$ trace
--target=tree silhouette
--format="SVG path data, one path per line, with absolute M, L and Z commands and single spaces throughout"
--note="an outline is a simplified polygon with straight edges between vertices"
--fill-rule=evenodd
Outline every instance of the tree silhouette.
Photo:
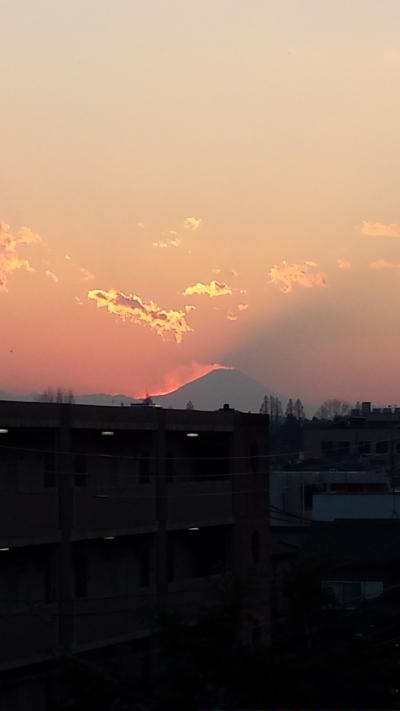
M 38 398 L 40 402 L 52 402 L 73 404 L 75 401 L 74 395 L 71 389 L 66 389 L 59 386 L 55 391 L 52 387 L 48 387 Z
M 289 415 L 294 415 L 294 404 L 292 398 L 289 398 L 286 408 L 286 417 Z
M 186 409 L 189 410 L 193 410 L 195 409 L 192 401 L 190 400 L 189 400 L 186 405 Z
M 301 400 L 297 398 L 294 404 L 294 413 L 293 413 L 298 420 L 304 420 L 305 418 L 305 412 L 304 407 Z
M 332 420 L 336 417 L 341 416 L 345 416 L 349 415 L 352 405 L 348 401 L 337 399 L 329 399 L 324 401 L 320 407 L 319 407 L 314 416 L 318 419 L 327 420 Z
M 259 410 L 261 414 L 269 414 L 270 410 L 269 405 L 269 396 L 265 394 Z
M 275 396 L 270 395 L 270 413 L 272 421 L 276 424 L 280 423 L 283 418 L 283 413 L 282 404 L 280 398 Z

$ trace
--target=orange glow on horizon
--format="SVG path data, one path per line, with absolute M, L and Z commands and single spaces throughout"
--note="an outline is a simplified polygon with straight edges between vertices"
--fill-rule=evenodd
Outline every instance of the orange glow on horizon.
M 267 390 L 317 406 L 327 398 L 400 402 L 397 381 L 400 334 L 396 305 L 400 297 L 400 220 L 395 153 L 399 138 L 400 95 L 393 91 L 400 69 L 397 27 L 400 22 L 400 3 L 354 2 L 156 3 L 117 2 L 110 13 L 106 2 L 2 2 L 2 54 L 13 70 L 2 74 L 0 261 L 0 397 L 33 399 L 48 388 L 63 387 L 95 401 L 120 403 L 122 396 L 164 395 L 216 369 L 232 366 Z M 71 27 L 75 41 L 71 57 Z
M 193 362 L 189 365 L 180 367 L 165 376 L 163 383 L 160 387 L 156 388 L 150 392 L 139 391 L 135 392 L 134 397 L 140 399 L 149 395 L 154 396 L 165 395 L 173 392 L 179 388 L 215 370 L 221 369 L 228 370 L 232 370 L 234 366 L 226 366 L 218 363 L 208 364 L 204 364 Z

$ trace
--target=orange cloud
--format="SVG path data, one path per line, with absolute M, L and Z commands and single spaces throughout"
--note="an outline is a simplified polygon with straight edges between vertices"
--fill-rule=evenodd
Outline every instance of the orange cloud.
M 199 228 L 202 222 L 202 218 L 190 217 L 186 217 L 184 221 L 184 227 L 193 231 L 197 231 Z
M 380 259 L 370 263 L 370 268 L 376 270 L 395 269 L 400 267 L 400 265 L 384 259 Z
M 16 235 L 12 233 L 8 224 L 4 223 L 0 223 L 0 291 L 7 292 L 7 285 L 8 275 L 17 270 L 21 269 L 30 272 L 35 271 L 27 259 L 21 258 L 18 253 L 19 247 L 36 243 L 41 242 L 40 236 L 33 232 L 29 228 L 24 227 L 19 230 Z
M 18 236 L 18 243 L 23 244 L 42 243 L 42 239 L 39 234 L 32 231 L 29 227 L 24 226 L 19 229 L 17 234 Z
M 89 270 L 86 267 L 80 266 L 76 263 L 74 261 L 70 255 L 68 254 L 67 254 L 63 256 L 69 263 L 70 261 L 71 266 L 79 271 L 83 278 L 83 281 L 87 281 L 95 279 L 95 274 L 94 274 Z
M 171 247 L 176 248 L 181 245 L 183 240 L 180 238 L 178 233 L 173 230 L 168 231 L 170 232 L 163 232 L 162 235 L 164 239 L 157 241 L 152 243 L 153 246 L 158 248 L 165 249 Z
M 56 283 L 60 282 L 59 281 L 59 279 L 55 273 L 49 270 L 46 270 L 45 274 L 46 276 L 47 277 Z
M 79 270 L 80 272 L 83 276 L 84 281 L 88 281 L 94 279 L 95 277 L 95 275 L 87 269 L 84 267 L 79 267 Z
M 363 221 L 361 231 L 363 235 L 374 237 L 400 237 L 400 224 L 393 223 L 389 224 L 377 223 L 370 223 Z
M 163 310 L 155 303 L 151 301 L 147 304 L 143 302 L 141 298 L 136 295 L 130 294 L 127 295 L 122 292 L 115 290 L 103 291 L 105 290 L 92 290 L 88 292 L 88 298 L 95 301 L 98 308 L 105 307 L 109 312 L 117 315 L 124 320 L 129 320 L 136 324 L 146 324 L 160 336 L 172 334 L 177 342 L 180 343 L 185 335 L 192 330 L 186 322 L 186 311 Z
M 325 287 L 327 282 L 326 275 L 320 272 L 309 271 L 318 265 L 310 260 L 300 264 L 294 263 L 289 264 L 284 260 L 280 266 L 274 265 L 269 272 L 270 282 L 278 286 L 283 293 L 289 293 L 293 291 L 293 286 L 297 285 L 304 288 Z
M 239 313 L 242 312 L 246 311 L 248 309 L 249 305 L 244 303 L 239 303 L 237 306 L 237 312 L 233 311 L 234 310 L 229 311 L 226 315 L 226 318 L 231 321 L 237 321 L 239 318 Z
M 184 292 L 184 295 L 207 295 L 212 298 L 225 295 L 231 295 L 232 291 L 230 287 L 224 282 L 218 282 L 213 280 L 208 284 L 204 284 L 199 282 L 192 286 L 187 287 Z
M 338 259 L 337 261 L 337 265 L 339 269 L 343 270 L 347 270 L 351 269 L 351 265 L 352 266 L 350 261 L 346 259 Z

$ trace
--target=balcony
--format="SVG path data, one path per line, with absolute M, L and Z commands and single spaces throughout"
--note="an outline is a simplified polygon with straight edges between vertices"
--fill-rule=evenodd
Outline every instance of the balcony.
M 12 609 L 0 611 L 0 638 L 4 641 L 0 648 L 0 669 L 4 670 L 35 662 L 54 658 L 58 649 L 58 627 L 57 604 L 37 604 L 16 607 Z
M 3 490 L 0 497 L 0 542 L 2 546 L 8 545 L 10 546 L 52 541 L 57 540 L 58 534 L 58 499 L 56 491 L 43 491 L 39 494 L 31 493 L 8 492 Z
M 112 597 L 80 599 L 75 602 L 75 639 L 74 650 L 78 651 L 103 646 L 120 641 L 147 636 L 150 632 L 154 616 L 155 602 L 155 592 L 152 587 L 145 590 L 139 590 L 129 595 L 120 595 Z
M 156 526 L 156 501 L 154 493 L 155 488 L 153 483 L 147 483 L 124 490 L 119 488 L 97 489 L 75 489 L 75 519 L 74 523 L 75 537 L 82 535 L 90 537 L 107 532 L 113 532 L 121 534 L 139 532 L 147 530 L 153 530 Z
M 202 577 L 194 577 L 168 584 L 168 610 L 175 610 L 181 617 L 182 615 L 188 620 L 195 619 L 198 615 L 199 611 L 213 606 L 217 604 L 219 599 L 218 592 L 221 586 L 221 575 L 211 575 L 206 578 Z
M 232 485 L 231 480 L 206 481 L 202 482 L 196 481 L 178 482 L 171 482 L 168 486 L 168 524 L 169 528 L 187 526 L 198 523 L 211 525 L 220 522 L 229 522 L 233 519 L 232 500 Z

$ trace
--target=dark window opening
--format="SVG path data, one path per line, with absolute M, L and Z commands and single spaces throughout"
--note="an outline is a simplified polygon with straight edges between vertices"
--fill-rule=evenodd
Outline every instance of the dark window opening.
M 219 528 L 210 528 L 188 533 L 193 553 L 194 567 L 194 575 L 197 577 L 203 577 L 209 575 L 220 574 L 224 572 L 228 569 L 228 557 L 227 530 Z
M 350 452 L 350 442 L 348 441 L 339 441 L 337 447 L 337 453 L 339 457 L 349 456 Z
M 175 568 L 174 553 L 173 542 L 168 540 L 167 547 L 166 568 L 167 582 L 170 583 L 174 581 L 175 575 Z
M 45 488 L 54 488 L 56 485 L 56 476 L 55 453 L 46 453 L 44 456 L 44 476 L 43 483 Z
M 313 495 L 316 491 L 316 490 L 315 486 L 311 484 L 312 485 L 304 485 L 303 488 L 303 502 L 304 510 L 309 511 L 312 509 L 313 501 Z
M 140 571 L 139 569 L 140 586 L 145 587 L 149 586 L 150 582 L 150 569 L 149 552 L 147 548 L 141 552 L 140 557 L 139 565 Z
M 45 603 L 51 603 L 56 601 L 57 593 L 57 589 L 56 585 L 57 581 L 56 576 L 56 561 L 52 555 L 47 555 L 45 562 L 44 577 L 45 599 Z
M 74 580 L 75 596 L 78 598 L 83 598 L 87 596 L 87 563 L 85 551 L 81 549 L 75 550 L 74 565 Z
M 175 472 L 174 461 L 172 454 L 169 450 L 167 453 L 166 466 L 166 473 L 168 483 L 173 481 Z
M 259 468 L 259 446 L 257 441 L 253 441 L 253 442 L 250 449 L 250 466 L 253 473 L 257 472 Z
M 261 629 L 261 625 L 258 621 L 253 625 L 252 630 L 252 646 L 256 648 L 260 646 L 262 637 Z
M 371 443 L 368 441 L 363 441 L 359 443 L 359 453 L 362 454 L 369 454 L 371 450 Z
M 376 442 L 376 453 L 381 454 L 385 454 L 387 453 L 389 448 L 388 446 L 388 442 L 386 441 Z
M 85 455 L 81 454 L 75 455 L 74 464 L 74 480 L 75 486 L 80 487 L 86 487 L 87 483 L 87 459 Z
M 348 491 L 348 484 L 345 482 L 335 482 L 337 483 L 332 483 L 330 486 L 330 490 L 333 492 L 344 492 Z
M 219 433 L 205 433 L 196 438 L 189 438 L 186 443 L 188 454 L 188 465 L 191 466 L 195 480 L 204 481 L 222 480 L 230 478 L 231 467 L 229 443 L 228 438 Z
M 367 491 L 380 492 L 384 492 L 388 490 L 387 484 L 383 483 L 368 483 L 364 486 Z
M 139 459 L 139 483 L 148 483 L 150 479 L 150 461 L 148 456 L 141 455 Z
M 348 484 L 348 492 L 351 493 L 360 493 L 367 492 L 369 487 L 369 483 L 357 482 L 353 482 Z
M 343 590 L 342 594 L 343 598 L 343 604 L 354 604 L 360 601 L 361 597 L 361 583 L 357 582 L 351 582 L 347 583 L 343 583 L 342 590 Z
M 332 455 L 333 451 L 333 442 L 331 441 L 322 441 L 321 444 L 321 450 L 323 455 L 328 456 Z
M 260 538 L 259 531 L 255 531 L 252 533 L 251 542 L 251 547 L 252 557 L 255 562 L 258 562 L 260 558 Z

